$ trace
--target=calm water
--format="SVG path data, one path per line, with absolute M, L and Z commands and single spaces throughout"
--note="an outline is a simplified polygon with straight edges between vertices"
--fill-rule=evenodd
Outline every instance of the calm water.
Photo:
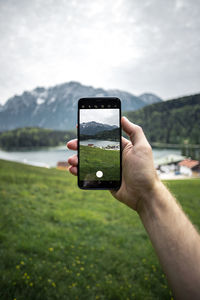
M 54 167 L 56 166 L 58 161 L 67 161 L 68 157 L 76 153 L 76 151 L 69 150 L 64 146 L 58 146 L 60 147 L 55 147 L 38 150 L 21 151 L 9 152 L 1 150 L 0 151 L 0 159 L 3 159 L 13 161 L 20 162 L 37 166 L 50 167 Z M 163 157 L 169 154 L 172 154 L 181 155 L 181 150 L 167 149 L 153 149 L 153 153 L 155 161 L 159 158 Z M 88 145 L 86 144 L 91 143 L 98 145 L 97 146 L 115 145 L 118 142 L 89 140 L 81 143 Z
M 55 147 L 38 150 L 20 151 L 10 152 L 0 150 L 0 159 L 3 159 L 13 161 L 20 162 L 37 166 L 48 167 L 54 167 L 56 166 L 58 161 L 67 161 L 68 157 L 77 152 L 70 150 L 69 150 L 64 146 L 58 146 L 60 147 Z
M 83 145 L 93 144 L 98 147 L 102 147 L 102 146 L 104 147 L 108 145 L 114 146 L 115 145 L 119 144 L 119 142 L 112 141 L 100 140 L 96 140 L 91 139 L 83 141 L 80 142 L 82 146 Z

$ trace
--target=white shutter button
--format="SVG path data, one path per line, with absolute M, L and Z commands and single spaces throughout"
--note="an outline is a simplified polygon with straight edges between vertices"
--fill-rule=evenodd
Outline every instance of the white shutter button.
M 96 172 L 96 177 L 100 178 L 103 177 L 103 172 L 99 170 L 99 171 Z

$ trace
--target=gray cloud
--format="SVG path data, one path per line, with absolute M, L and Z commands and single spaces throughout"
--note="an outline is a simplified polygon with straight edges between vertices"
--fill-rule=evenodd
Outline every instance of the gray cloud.
M 136 0 L 99 0 L 94 2 L 87 0 L 80 1 L 76 0 L 39 0 L 27 1 L 23 0 L 15 1 L 0 1 L 0 45 L 1 49 L 0 64 L 0 102 L 4 102 L 9 97 L 16 93 L 42 85 L 47 86 L 71 80 L 76 80 L 86 84 L 108 88 L 124 89 L 136 94 L 146 91 L 154 92 L 164 98 L 168 98 L 191 93 L 199 92 L 200 58 L 200 20 L 198 14 L 200 7 L 200 2 L 196 0 L 189 1 L 185 0 L 146 0 L 142 1 Z

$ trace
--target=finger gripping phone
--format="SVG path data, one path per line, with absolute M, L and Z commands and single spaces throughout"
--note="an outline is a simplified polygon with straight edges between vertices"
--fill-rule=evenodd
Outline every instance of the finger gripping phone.
M 120 99 L 113 97 L 97 97 L 95 98 L 80 98 L 78 104 L 78 186 L 82 189 L 118 189 L 121 184 L 121 107 L 121 103 Z

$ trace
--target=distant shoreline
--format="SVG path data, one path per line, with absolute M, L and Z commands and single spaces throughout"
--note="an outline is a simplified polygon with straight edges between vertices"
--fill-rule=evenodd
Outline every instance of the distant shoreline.
M 178 149 L 187 148 L 200 149 L 200 144 L 170 144 L 157 142 L 153 142 L 151 143 L 150 141 L 151 146 L 154 148 L 159 148 L 163 149 L 161 148 L 170 149 Z
M 65 146 L 65 144 L 58 144 L 60 145 L 52 146 L 39 146 L 23 147 L 18 147 L 8 148 L 4 148 L 0 147 L 1 152 L 2 151 L 9 152 L 21 152 L 25 151 L 23 152 L 30 151 L 36 151 L 51 149 L 62 147 L 64 148 Z
M 159 149 L 176 149 L 180 150 L 184 148 L 200 149 L 200 144 L 186 144 L 188 145 L 182 144 L 171 144 L 155 142 L 150 143 L 152 147 L 152 148 Z M 29 151 L 33 150 L 33 151 L 45 149 L 44 150 L 51 148 L 55 148 L 63 146 L 64 148 L 65 144 L 58 144 L 60 145 L 52 146 L 37 146 L 25 147 L 21 147 L 5 148 L 0 147 L 0 150 L 8 152 L 19 151 Z M 111 141 L 111 142 L 113 141 L 109 140 L 107 141 Z M 83 141 L 85 141 L 84 139 Z

